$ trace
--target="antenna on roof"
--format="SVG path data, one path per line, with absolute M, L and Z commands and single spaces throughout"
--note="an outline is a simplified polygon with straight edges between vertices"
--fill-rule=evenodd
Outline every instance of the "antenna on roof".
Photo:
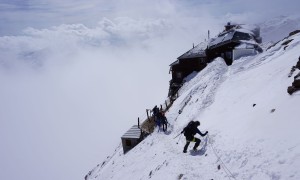
M 208 30 L 208 41 L 210 38 L 210 30 Z

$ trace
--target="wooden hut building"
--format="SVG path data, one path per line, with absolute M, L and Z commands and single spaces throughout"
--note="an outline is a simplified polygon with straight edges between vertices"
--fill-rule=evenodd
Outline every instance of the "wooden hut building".
M 140 142 L 143 140 L 142 130 L 140 129 L 138 125 L 134 125 L 121 137 L 123 149 L 124 154 L 130 150 L 134 147 Z
M 207 61 L 205 49 L 207 48 L 207 43 L 202 42 L 185 53 L 179 57 L 178 57 L 176 61 L 171 64 L 170 65 L 170 71 L 172 74 L 172 79 L 170 80 L 169 95 L 170 96 L 174 96 L 179 88 L 181 87 L 184 82 L 184 78 L 190 74 L 195 71 L 199 72 L 200 71 L 206 67 Z
M 174 96 L 185 81 L 185 78 L 194 71 L 198 72 L 205 68 L 207 64 L 217 57 L 222 57 L 225 61 L 227 65 L 231 65 L 233 61 L 240 58 L 240 57 L 254 55 L 262 52 L 262 48 L 258 44 L 262 42 L 262 38 L 260 36 L 260 28 L 256 26 L 245 25 L 239 24 L 235 24 L 227 23 L 222 33 L 220 33 L 217 37 L 209 39 L 209 42 L 203 42 L 198 45 L 177 58 L 177 60 L 170 65 L 170 72 L 172 72 L 172 78 L 170 81 L 169 94 L 170 98 Z
M 233 25 L 229 23 L 225 26 L 225 30 L 221 33 L 215 38 L 211 38 L 208 45 L 206 52 L 208 59 L 212 60 L 217 57 L 222 57 L 225 61 L 227 65 L 231 65 L 234 60 L 244 56 L 254 55 L 258 53 L 262 52 L 262 48 L 257 44 L 262 42 L 260 35 L 260 30 L 256 27 L 251 30 L 243 28 L 243 25 Z

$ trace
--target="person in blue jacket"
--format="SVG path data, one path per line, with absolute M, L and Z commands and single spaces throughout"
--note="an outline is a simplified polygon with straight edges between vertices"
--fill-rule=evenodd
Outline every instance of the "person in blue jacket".
M 163 131 L 166 132 L 167 130 L 167 126 L 168 122 L 166 117 L 163 111 L 160 111 L 157 116 L 157 118 L 160 122 L 162 125 Z

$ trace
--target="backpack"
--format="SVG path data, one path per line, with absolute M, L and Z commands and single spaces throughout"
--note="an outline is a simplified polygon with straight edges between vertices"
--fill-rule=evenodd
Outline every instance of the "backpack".
M 189 122 L 187 126 L 183 129 L 184 131 L 184 136 L 193 136 L 194 123 L 196 122 L 192 121 L 190 122 Z

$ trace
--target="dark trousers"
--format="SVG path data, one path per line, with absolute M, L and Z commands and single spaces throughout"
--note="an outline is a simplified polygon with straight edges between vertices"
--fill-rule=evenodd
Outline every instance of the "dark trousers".
M 201 140 L 199 139 L 194 137 L 190 138 L 187 137 L 186 139 L 186 143 L 184 147 L 184 152 L 186 152 L 188 147 L 190 143 L 191 142 L 196 142 L 193 148 L 195 150 L 200 144 Z
M 164 132 L 167 131 L 167 123 L 163 123 L 162 126 Z

